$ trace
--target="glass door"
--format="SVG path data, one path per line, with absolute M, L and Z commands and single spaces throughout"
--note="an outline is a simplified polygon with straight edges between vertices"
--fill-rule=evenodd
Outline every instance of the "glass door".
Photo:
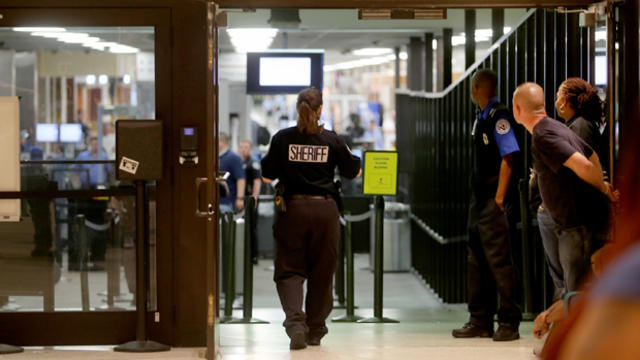
M 5 176 L 20 180 L 0 187 L 0 341 L 16 345 L 55 344 L 118 344 L 135 338 L 135 191 L 132 184 L 115 180 L 115 121 L 122 119 L 156 119 L 169 122 L 169 76 L 156 68 L 167 68 L 168 61 L 157 55 L 168 47 L 169 14 L 162 10 L 111 10 L 0 9 L 0 101 L 0 106 L 9 109 L 12 105 L 20 111 L 18 117 L 0 117 L 0 127 L 11 130 L 15 138 L 0 144 L 2 163 L 11 165 Z M 158 221 L 159 209 L 171 206 L 165 201 L 166 185 L 160 181 L 147 185 L 150 255 L 149 303 L 150 333 L 165 339 L 171 324 L 159 322 L 160 312 L 170 320 L 171 296 L 160 295 L 157 289 L 162 283 L 171 281 L 170 269 L 158 270 L 156 264 L 170 254 L 170 242 L 161 234 L 171 234 L 170 221 Z

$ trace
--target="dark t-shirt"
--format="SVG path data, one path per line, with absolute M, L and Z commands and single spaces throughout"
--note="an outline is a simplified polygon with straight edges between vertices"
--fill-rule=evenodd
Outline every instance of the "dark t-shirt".
M 262 172 L 264 177 L 270 179 L 279 179 L 284 184 L 285 198 L 295 194 L 318 195 L 335 195 L 335 188 L 333 184 L 335 167 L 338 166 L 341 175 L 347 178 L 354 178 L 360 169 L 360 159 L 351 153 L 344 141 L 332 131 L 324 130 L 319 134 L 309 135 L 304 135 L 295 126 L 280 131 L 273 136 L 269 151 L 262 161 Z
M 589 121 L 582 117 L 574 117 L 574 118 L 566 122 L 566 125 L 592 148 L 598 155 L 602 164 L 603 159 L 602 148 L 602 137 L 598 126 L 594 123 Z M 534 176 L 529 185 L 530 185 L 529 200 L 530 210 L 534 217 L 537 212 L 538 207 L 542 202 L 538 186 L 537 176 Z
M 233 206 L 237 197 L 237 180 L 246 178 L 242 166 L 242 158 L 229 149 L 220 155 L 220 172 L 229 172 L 230 174 L 226 181 L 229 188 L 229 195 L 220 199 L 220 203 Z
M 243 168 L 245 173 L 246 181 L 246 188 L 245 195 L 252 195 L 253 187 L 253 183 L 255 179 L 261 179 L 261 170 L 260 163 L 251 156 L 249 156 L 243 164 Z
M 562 123 L 547 117 L 540 120 L 533 130 L 532 154 L 535 160 L 534 164 L 537 175 L 541 196 L 547 209 L 558 226 L 563 229 L 584 225 L 594 230 L 602 230 L 607 222 L 608 214 L 607 198 L 600 191 L 582 180 L 571 170 L 563 165 L 566 160 L 577 151 L 588 158 L 594 153 L 590 146 L 576 134 Z
M 597 125 L 589 121 L 582 117 L 576 117 L 566 122 L 566 125 L 575 133 L 589 145 L 597 154 L 602 160 L 603 156 L 601 149 L 601 137 L 600 131 Z

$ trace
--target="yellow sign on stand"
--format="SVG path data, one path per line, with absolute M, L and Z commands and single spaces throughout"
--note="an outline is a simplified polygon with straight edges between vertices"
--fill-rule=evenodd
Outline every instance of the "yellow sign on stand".
M 367 195 L 396 195 L 397 191 L 397 185 L 398 153 L 394 151 L 366 151 L 364 154 L 364 168 L 363 177 L 364 175 L 363 193 Z

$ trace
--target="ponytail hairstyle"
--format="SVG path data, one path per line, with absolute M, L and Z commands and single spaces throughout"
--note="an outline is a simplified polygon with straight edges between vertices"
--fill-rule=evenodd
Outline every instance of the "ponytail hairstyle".
M 323 103 L 321 91 L 314 87 L 309 87 L 302 90 L 298 95 L 296 106 L 298 115 L 297 126 L 300 132 L 306 135 L 317 134 L 321 133 L 324 125 L 318 124 L 319 118 L 317 111 Z
M 560 86 L 561 92 L 576 114 L 599 126 L 602 124 L 604 113 L 603 104 L 598 94 L 598 90 L 590 84 L 581 78 L 573 77 L 564 81 Z

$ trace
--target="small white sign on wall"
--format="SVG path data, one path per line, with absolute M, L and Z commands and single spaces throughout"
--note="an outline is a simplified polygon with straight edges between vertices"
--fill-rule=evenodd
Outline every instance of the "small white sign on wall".
M 20 191 L 20 164 L 19 101 L 17 97 L 0 97 L 0 191 Z M 20 215 L 20 199 L 0 199 L 0 221 L 19 221 Z

